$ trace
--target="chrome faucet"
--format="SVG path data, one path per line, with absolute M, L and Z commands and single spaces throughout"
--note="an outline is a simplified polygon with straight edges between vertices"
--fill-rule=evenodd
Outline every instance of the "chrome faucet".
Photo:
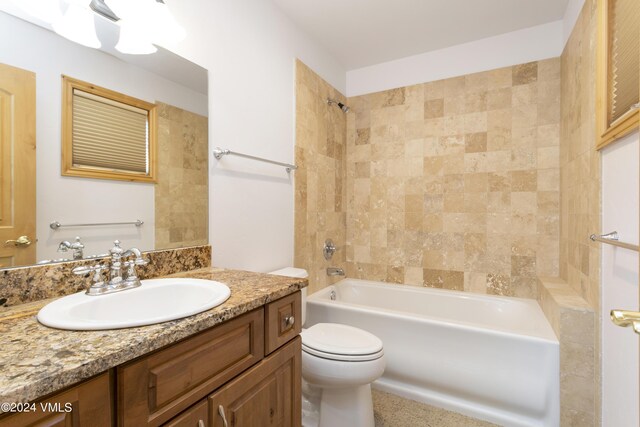
M 73 249 L 73 259 L 76 260 L 83 259 L 83 250 L 85 246 L 81 242 L 81 237 L 77 236 L 74 243 L 70 243 L 69 241 L 62 241 L 59 245 L 57 251 L 60 252 L 66 252 Z
M 342 268 L 332 267 L 328 267 L 326 270 L 328 276 L 345 276 L 344 270 Z
M 109 251 L 110 259 L 109 273 L 110 278 L 108 282 L 103 281 L 103 272 L 107 270 L 107 266 L 103 264 L 99 264 L 92 266 L 83 266 L 77 267 L 72 270 L 75 275 L 86 276 L 93 273 L 92 284 L 87 291 L 87 295 L 101 295 L 139 287 L 141 284 L 134 267 L 148 264 L 148 260 L 144 259 L 139 249 L 133 248 L 126 250 L 122 249 L 118 240 L 115 240 L 113 248 Z M 123 278 L 123 268 L 126 268 L 126 276 Z M 131 256 L 135 256 L 134 260 L 125 260 Z

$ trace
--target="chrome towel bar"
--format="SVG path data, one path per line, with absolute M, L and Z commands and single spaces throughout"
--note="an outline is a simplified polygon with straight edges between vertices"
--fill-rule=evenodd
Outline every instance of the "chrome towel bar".
M 216 147 L 213 152 L 215 159 L 219 160 L 226 155 L 233 155 L 245 158 L 263 162 L 285 167 L 287 173 L 298 168 L 296 165 L 275 161 L 263 158 L 240 153 L 232 151 L 228 149 L 223 149 L 219 147 Z
M 590 238 L 591 240 L 612 245 L 615 246 L 624 248 L 635 251 L 639 251 L 639 246 L 619 241 L 619 237 L 617 231 L 613 231 L 613 232 L 602 235 L 591 234 Z
M 143 221 L 138 219 L 138 220 L 131 222 L 124 222 L 102 223 L 97 223 L 75 224 L 62 224 L 58 221 L 54 221 L 50 223 L 50 228 L 54 230 L 64 227 L 87 227 L 100 226 L 123 225 L 134 225 L 138 227 L 142 226 L 144 223 Z

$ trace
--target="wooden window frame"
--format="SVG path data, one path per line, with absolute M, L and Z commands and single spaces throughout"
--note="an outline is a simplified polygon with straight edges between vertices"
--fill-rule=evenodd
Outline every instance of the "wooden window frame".
M 66 176 L 151 183 L 157 183 L 157 116 L 156 105 L 121 93 L 63 75 L 62 82 L 62 175 Z M 132 172 L 105 169 L 86 166 L 78 166 L 73 164 L 73 95 L 74 88 L 79 90 L 148 111 L 148 125 L 149 133 L 148 137 L 149 169 L 148 173 Z
M 640 127 L 640 110 L 636 109 L 627 112 L 609 125 L 609 83 L 610 59 L 609 8 L 610 0 L 598 0 L 597 56 L 596 75 L 596 120 L 597 142 L 596 149 L 600 150 L 621 138 L 627 135 Z

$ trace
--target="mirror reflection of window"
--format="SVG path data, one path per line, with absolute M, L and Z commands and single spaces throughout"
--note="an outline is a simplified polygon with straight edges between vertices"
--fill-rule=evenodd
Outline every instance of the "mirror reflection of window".
M 64 95 L 63 100 L 63 175 L 107 179 L 149 182 L 155 182 L 156 118 L 156 108 L 154 104 L 84 82 L 63 76 Z

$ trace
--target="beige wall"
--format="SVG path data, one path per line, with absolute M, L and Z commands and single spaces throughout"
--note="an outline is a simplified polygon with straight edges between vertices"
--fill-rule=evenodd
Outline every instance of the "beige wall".
M 601 387 L 600 293 L 600 244 L 589 241 L 588 236 L 601 231 L 601 196 L 600 192 L 601 178 L 600 153 L 595 150 L 596 142 L 595 102 L 596 92 L 596 35 L 597 27 L 596 0 L 586 0 L 580 16 L 562 55 L 561 130 L 560 162 L 561 166 L 561 230 L 560 275 L 577 294 L 586 300 L 595 313 L 590 322 L 594 334 L 579 347 L 573 347 L 569 353 L 574 359 L 585 358 L 586 362 L 572 373 L 562 368 L 561 382 L 565 394 L 572 397 L 562 401 L 562 424 L 586 426 L 600 425 Z M 571 347 L 576 338 L 581 338 L 571 324 L 574 336 L 566 339 L 561 336 L 561 359 L 563 348 Z
M 595 49 L 597 25 L 595 0 L 587 0 L 562 56 L 562 74 L 561 177 L 561 271 L 561 276 L 584 298 L 595 307 L 599 306 L 600 244 L 589 241 L 588 236 L 600 230 L 600 183 L 601 179 L 600 154 L 595 149 L 596 143 L 595 104 L 596 66 Z
M 559 272 L 559 168 L 560 62 L 558 58 L 366 95 L 348 99 L 352 110 L 347 119 L 347 256 L 348 276 L 353 277 L 484 293 L 536 298 L 537 275 L 557 276 Z
M 208 118 L 164 103 L 157 103 L 158 115 L 158 179 L 155 189 L 155 216 L 156 220 L 155 237 L 155 248 L 174 248 L 207 244 L 208 236 Z
M 327 277 L 326 268 L 331 266 L 345 268 L 346 209 L 344 179 L 345 175 L 346 135 L 346 115 L 336 106 L 329 106 L 326 101 L 329 97 L 346 103 L 344 96 L 337 91 L 301 62 L 296 62 L 296 130 L 295 161 L 298 167 L 295 173 L 295 251 L 294 266 L 306 269 L 309 273 L 309 294 L 341 279 L 337 277 Z M 325 261 L 322 251 L 324 241 L 330 237 L 339 249 L 334 255 L 332 261 Z

